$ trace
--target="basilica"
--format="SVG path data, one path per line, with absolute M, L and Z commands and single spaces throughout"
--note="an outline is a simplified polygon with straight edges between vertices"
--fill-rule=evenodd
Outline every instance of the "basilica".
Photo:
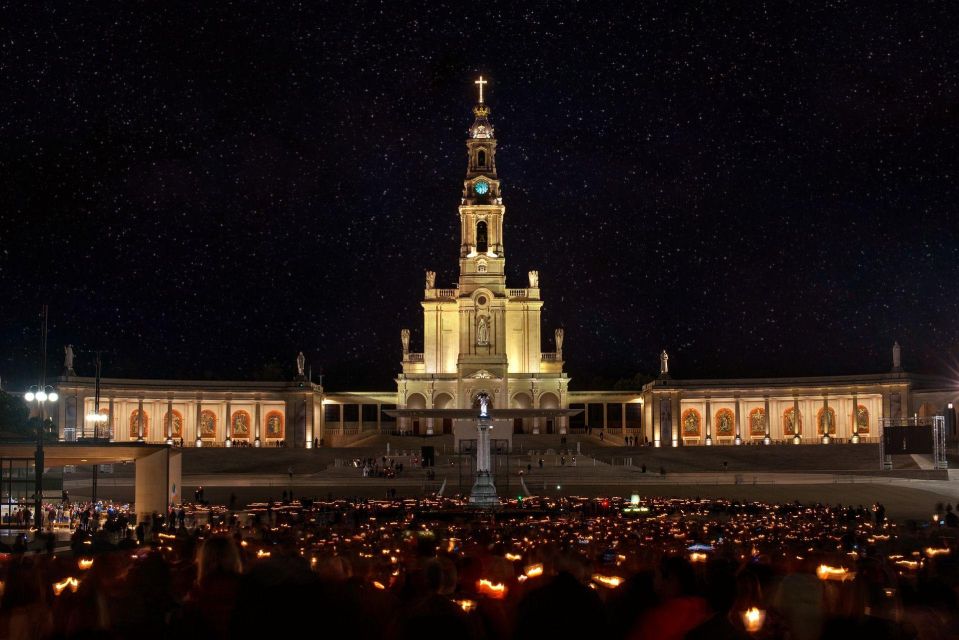
M 513 433 L 543 434 L 594 433 L 615 444 L 630 441 L 660 447 L 789 443 L 806 444 L 876 441 L 882 424 L 944 415 L 954 431 L 959 386 L 941 378 L 903 372 L 899 344 L 893 347 L 890 371 L 878 374 L 814 377 L 701 380 L 671 378 L 668 353 L 660 353 L 660 376 L 637 391 L 571 390 L 563 359 L 564 329 L 541 327 L 542 300 L 537 269 L 529 269 L 527 282 L 506 283 L 506 225 L 504 190 L 496 168 L 497 141 L 483 90 L 486 80 L 478 78 L 478 100 L 466 141 L 466 171 L 458 210 L 460 223 L 459 278 L 449 288 L 438 288 L 433 270 L 424 272 L 422 346 L 417 351 L 408 328 L 399 329 L 402 360 L 393 391 L 328 393 L 304 374 L 302 354 L 290 381 L 272 382 L 106 379 L 77 376 L 70 357 L 57 384 L 59 394 L 58 421 L 61 437 L 68 440 L 89 435 L 95 424 L 113 441 L 176 442 L 188 446 L 314 447 L 345 446 L 376 434 L 435 435 L 452 432 L 452 420 L 396 410 L 471 409 L 483 393 L 494 409 L 533 409 L 512 420 Z M 106 417 L 101 423 L 88 420 L 95 413 Z

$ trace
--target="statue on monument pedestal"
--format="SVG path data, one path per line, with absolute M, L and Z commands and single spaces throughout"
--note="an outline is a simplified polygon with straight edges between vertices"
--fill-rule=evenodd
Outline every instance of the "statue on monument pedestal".
M 532 288 L 539 288 L 539 276 L 538 271 L 534 270 L 528 271 L 529 287 Z
M 480 417 L 489 417 L 488 411 L 490 398 L 485 392 L 478 394 L 477 398 L 479 405 L 480 413 Z
M 401 339 L 402 349 L 404 356 L 409 353 L 410 335 L 410 330 L 405 328 L 401 330 Z
M 300 351 L 296 359 L 297 373 L 297 377 L 300 378 L 305 377 L 305 357 L 302 351 Z
M 435 288 L 435 281 L 436 275 L 434 271 L 427 270 L 425 273 L 425 279 L 426 289 L 430 290 Z
M 65 373 L 70 374 L 74 373 L 74 351 L 72 345 L 69 344 L 64 347 L 64 367 Z

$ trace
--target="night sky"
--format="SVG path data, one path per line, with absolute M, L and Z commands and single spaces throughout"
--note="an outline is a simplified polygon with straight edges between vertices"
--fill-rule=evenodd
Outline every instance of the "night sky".
M 92 375 L 92 349 L 104 349 L 104 375 L 236 379 L 290 378 L 299 349 L 329 389 L 391 389 L 400 365 L 400 327 L 413 329 L 412 350 L 421 351 L 423 271 L 437 270 L 437 287 L 452 287 L 457 271 L 459 198 L 466 166 L 465 141 L 479 73 L 491 80 L 486 91 L 499 144 L 497 161 L 504 192 L 508 283 L 525 287 L 527 270 L 539 269 L 544 300 L 544 350 L 552 351 L 552 328 L 565 327 L 567 370 L 580 390 L 658 369 L 657 352 L 668 348 L 675 377 L 847 374 L 889 370 L 891 343 L 899 339 L 908 371 L 949 372 L 959 359 L 959 225 L 957 177 L 959 152 L 959 11 L 953 3 L 905 3 L 896 11 L 875 3 L 755 2 L 732 10 L 715 3 L 693 10 L 678 2 L 554 2 L 525 10 L 520 2 L 440 2 L 412 8 L 401 3 L 222 3 L 217 10 L 171 2 L 152 9 L 130 3 L 38 3 L 4 12 L 0 57 L 0 376 L 8 390 L 34 383 L 39 365 L 39 308 L 50 304 L 50 370 L 59 373 L 63 343 L 75 344 L 79 374 Z

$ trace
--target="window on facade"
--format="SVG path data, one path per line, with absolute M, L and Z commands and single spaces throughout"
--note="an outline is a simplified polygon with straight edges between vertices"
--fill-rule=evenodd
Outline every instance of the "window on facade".
M 488 251 L 487 226 L 486 221 L 481 221 L 477 223 L 476 231 L 477 251 L 484 253 Z

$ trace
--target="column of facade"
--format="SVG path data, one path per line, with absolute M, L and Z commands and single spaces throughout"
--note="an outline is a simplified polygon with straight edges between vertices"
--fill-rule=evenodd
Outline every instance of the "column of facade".
M 707 397 L 705 403 L 705 443 L 708 447 L 712 445 L 712 439 L 711 432 L 712 424 L 711 403 L 711 399 Z
M 382 422 L 381 418 L 382 414 L 382 404 L 377 402 L 376 407 L 376 429 L 378 434 L 382 434 Z
M 651 412 L 652 436 L 654 447 L 658 448 L 662 446 L 661 440 L 662 422 L 662 398 L 652 395 L 651 400 L 652 408 Z
M 108 402 L 108 413 L 109 411 L 108 420 L 109 429 L 108 433 L 108 437 L 111 441 L 115 440 L 114 430 L 115 428 L 114 403 L 114 397 L 111 395 Z
M 254 424 L 255 432 L 254 447 L 261 447 L 261 405 L 259 399 L 256 399 L 255 406 L 255 411 Z
M 625 435 L 627 433 L 626 410 L 626 402 L 620 402 L 621 412 L 621 419 L 620 423 L 621 427 L 621 434 Z
M 232 446 L 232 415 L 231 398 L 227 396 L 225 410 L 226 414 L 225 427 L 225 444 L 228 448 Z
M 828 395 L 824 393 L 823 400 L 823 434 L 821 440 L 823 444 L 828 444 L 830 440 L 829 435 L 829 427 L 831 423 L 829 416 Z M 816 424 L 818 430 L 818 423 L 817 425 Z
M 201 431 L 202 403 L 202 398 L 198 396 L 196 400 L 195 422 L 194 426 L 195 430 L 195 438 L 194 442 L 197 447 L 202 446 Z
M 735 433 L 734 444 L 738 445 L 742 445 L 741 426 L 741 399 L 738 395 L 734 397 L 735 407 Z
M 763 421 L 764 431 L 764 438 L 763 442 L 767 445 L 771 443 L 770 419 L 771 419 L 769 400 L 768 395 L 764 397 L 764 417 Z
M 798 396 L 794 396 L 793 411 L 794 411 L 793 416 L 794 437 L 794 441 L 798 444 L 801 439 L 801 433 L 800 428 L 801 420 L 800 422 L 799 403 Z
M 137 441 L 141 443 L 144 439 L 143 428 L 143 398 L 141 395 L 138 399 L 137 426 Z
M 166 416 L 168 419 L 164 421 L 164 435 L 166 443 L 168 444 L 172 443 L 174 422 L 173 403 L 173 399 L 170 395 L 167 402 L 167 411 Z
M 604 401 L 602 405 L 603 411 L 602 430 L 605 432 L 608 428 L 608 413 L 607 415 L 608 408 L 608 404 Z
M 854 444 L 859 442 L 860 439 L 858 431 L 858 399 L 857 392 L 853 392 L 852 399 L 852 436 L 851 440 Z
M 304 397 L 304 406 L 306 425 L 305 435 L 306 439 L 305 448 L 312 448 L 315 437 L 315 398 L 311 391 L 309 395 Z M 362 409 L 361 407 L 360 416 L 362 421 Z
M 344 405 L 345 404 L 341 403 L 338 405 L 339 409 L 339 433 L 342 437 L 345 433 L 345 418 Z
M 670 395 L 670 403 L 671 407 L 670 414 L 670 421 L 672 444 L 673 447 L 678 447 L 681 443 L 681 438 L 679 437 L 680 421 L 681 417 L 680 412 L 680 398 L 678 393 Z

